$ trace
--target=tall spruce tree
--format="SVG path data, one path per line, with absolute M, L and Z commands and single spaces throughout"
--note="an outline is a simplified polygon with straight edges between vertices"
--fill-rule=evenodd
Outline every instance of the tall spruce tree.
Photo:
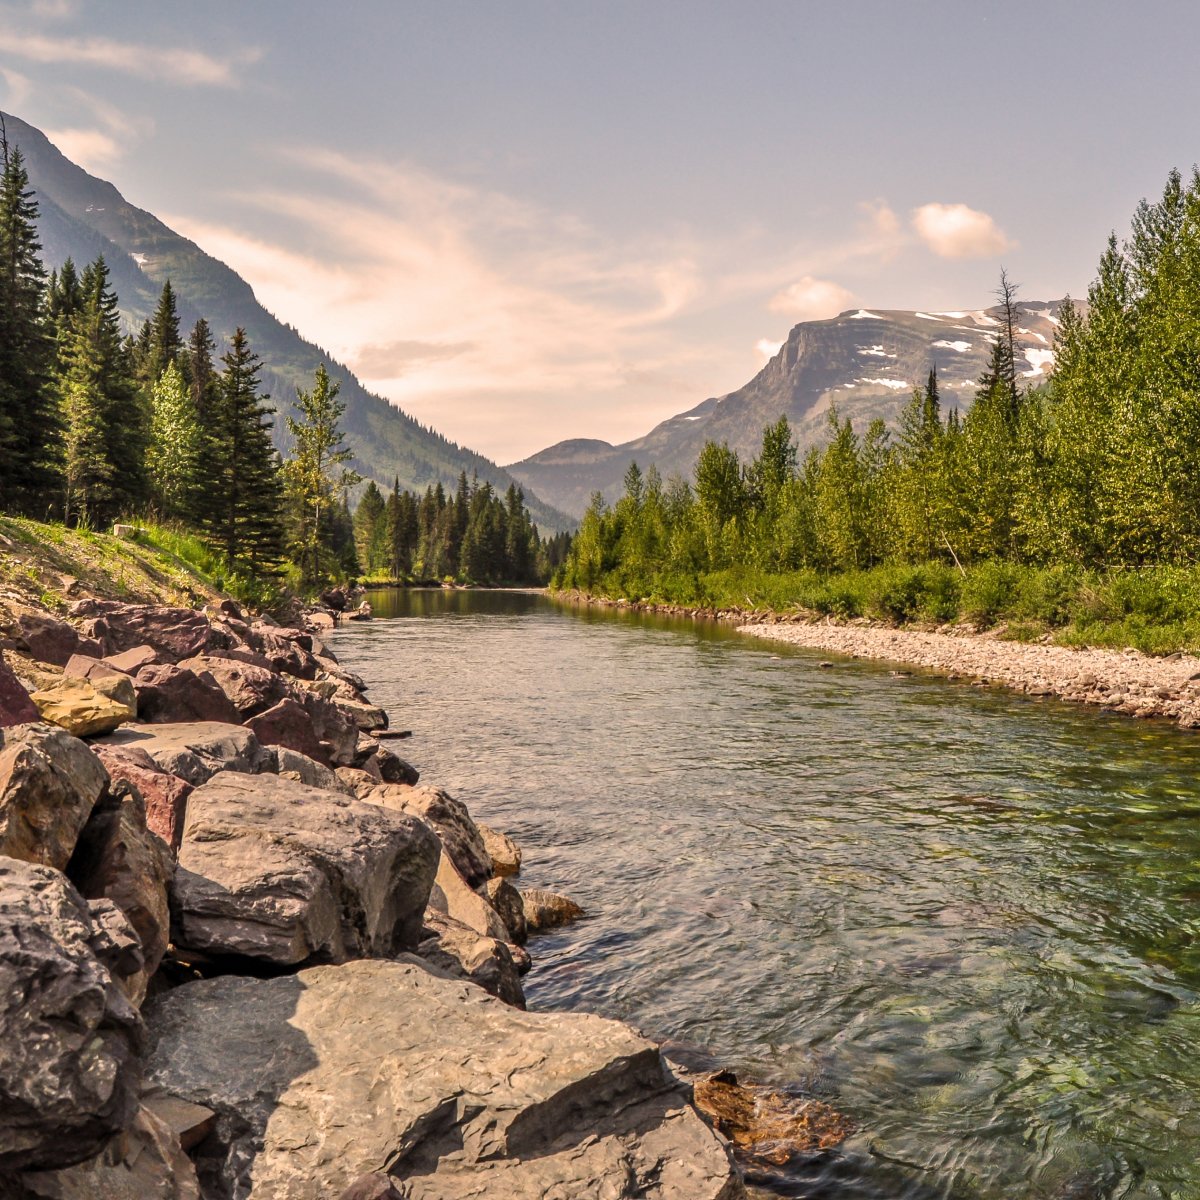
M 151 389 L 151 438 L 147 453 L 147 465 L 153 505 L 162 516 L 177 520 L 187 520 L 193 509 L 203 442 L 202 434 L 189 393 L 177 364 L 172 359 Z
M 43 313 L 44 275 L 36 226 L 38 212 L 20 150 L 10 146 L 0 117 L 0 154 L 3 170 L 0 179 L 0 509 L 15 509 L 44 517 L 57 489 L 60 441 L 58 412 L 50 385 L 54 343 Z

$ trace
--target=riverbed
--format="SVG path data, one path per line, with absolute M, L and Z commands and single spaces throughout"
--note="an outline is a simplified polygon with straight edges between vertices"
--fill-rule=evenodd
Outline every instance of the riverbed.
M 608 610 L 565 610 L 541 595 L 413 590 L 370 594 L 378 620 L 337 631 L 331 644 L 413 739 L 400 745 L 424 775 L 466 801 L 477 818 L 511 833 L 526 850 L 522 883 L 565 891 L 588 909 L 588 920 L 537 940 L 526 990 L 531 1007 L 594 1011 L 628 1020 L 650 1035 L 693 1045 L 754 1078 L 803 1087 L 848 1114 L 859 1128 L 837 1155 L 816 1156 L 793 1194 L 868 1197 L 1200 1197 L 1200 742 L 1194 733 L 1061 703 L 951 684 L 938 677 L 750 639 L 725 627 Z

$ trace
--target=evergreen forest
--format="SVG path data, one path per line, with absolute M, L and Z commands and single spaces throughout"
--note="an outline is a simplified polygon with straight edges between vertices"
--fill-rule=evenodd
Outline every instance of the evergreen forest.
M 1200 426 L 1200 176 L 1171 173 L 1159 201 L 1138 206 L 1128 239 L 1109 238 L 1085 306 L 1063 305 L 1056 334 L 1056 367 L 1047 384 L 1028 389 L 1018 374 L 1020 311 L 1017 289 L 1002 272 L 997 294 L 1001 313 L 989 362 L 968 412 L 942 411 L 934 366 L 916 387 L 894 432 L 878 420 L 863 431 L 831 409 L 826 444 L 799 457 L 785 417 L 764 430 L 760 452 L 747 463 L 725 445 L 705 444 L 690 481 L 629 467 L 622 498 L 610 507 L 597 494 L 553 586 L 606 596 L 690 605 L 789 608 L 902 621 L 1011 621 L 1017 633 L 1088 637 L 1107 626 L 1109 638 L 1156 651 L 1200 642 Z
M 311 391 L 301 390 L 283 418 L 290 450 L 284 459 L 272 441 L 275 411 L 260 384 L 261 361 L 241 328 L 220 348 L 203 318 L 184 337 L 170 280 L 164 284 L 156 311 L 138 330 L 124 332 L 107 264 L 101 256 L 80 271 L 70 259 L 47 276 L 39 253 L 36 200 L 19 150 L 0 131 L 0 512 L 92 530 L 131 522 L 178 553 L 204 559 L 225 587 L 251 598 L 269 593 L 284 582 L 301 591 L 367 574 L 377 580 L 447 579 L 482 584 L 543 583 L 566 556 L 566 536 L 543 541 L 515 485 L 503 496 L 463 475 L 450 499 L 440 483 L 420 497 L 394 487 L 386 501 L 374 481 L 368 482 L 353 514 L 349 498 L 363 483 L 338 425 L 345 409 L 324 366 L 317 367 Z

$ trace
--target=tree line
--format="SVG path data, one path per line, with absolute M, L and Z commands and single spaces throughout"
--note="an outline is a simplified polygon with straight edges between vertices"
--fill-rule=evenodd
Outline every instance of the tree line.
M 184 338 L 170 280 L 164 284 L 155 312 L 135 334 L 124 335 L 107 265 L 102 255 L 80 271 L 70 259 L 47 277 L 37 236 L 37 206 L 19 148 L 11 147 L 0 131 L 0 511 L 100 529 L 122 518 L 152 518 L 197 532 L 232 573 L 258 578 L 283 574 L 303 588 L 366 571 L 402 579 L 414 573 L 482 582 L 536 582 L 561 560 L 539 536 L 517 487 L 498 498 L 489 484 L 468 484 L 464 475 L 451 502 L 440 483 L 421 498 L 395 488 L 386 502 L 372 481 L 352 517 L 348 496 L 361 482 L 339 428 L 344 406 L 324 365 L 284 419 L 291 448 L 285 461 L 272 442 L 274 410 L 260 385 L 261 362 L 240 327 L 220 355 L 209 325 L 202 317 Z
M 1054 371 L 1045 383 L 1030 388 L 1018 374 L 1020 308 L 1015 287 L 1002 272 L 998 293 L 1000 318 L 987 366 L 968 412 L 942 411 L 935 368 L 914 391 L 893 431 L 878 419 L 862 432 L 831 409 L 826 443 L 799 456 L 785 416 L 764 430 L 760 451 L 746 463 L 728 445 L 705 444 L 689 481 L 629 466 L 622 497 L 610 507 L 596 494 L 555 585 L 619 595 L 679 598 L 695 595 L 703 574 L 740 566 L 776 574 L 809 568 L 832 574 L 892 563 L 942 562 L 956 566 L 992 561 L 1098 570 L 1200 562 L 1200 176 L 1171 173 L 1160 200 L 1140 204 L 1125 242 L 1111 236 L 1083 308 L 1064 301 L 1057 319 Z

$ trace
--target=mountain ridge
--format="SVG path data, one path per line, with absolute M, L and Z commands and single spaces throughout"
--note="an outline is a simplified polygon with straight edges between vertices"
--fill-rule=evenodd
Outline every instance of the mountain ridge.
M 779 349 L 746 385 L 722 396 L 709 397 L 692 408 L 664 420 L 642 437 L 615 445 L 596 439 L 577 438 L 555 444 L 505 468 L 552 503 L 578 518 L 596 491 L 611 501 L 621 494 L 623 476 L 633 460 L 644 470 L 654 464 L 663 476 L 676 472 L 689 480 L 696 457 L 706 441 L 726 442 L 745 459 L 758 451 L 763 427 L 786 414 L 802 451 L 823 440 L 831 408 L 850 418 L 860 433 L 878 416 L 893 428 L 914 387 L 923 384 L 931 367 L 937 366 L 943 407 L 968 408 L 979 376 L 985 369 L 999 321 L 999 306 L 982 309 L 943 311 L 853 309 L 824 320 L 797 323 Z M 1022 302 L 1017 347 L 1020 373 L 1030 383 L 1045 378 L 1052 366 L 1054 333 L 1062 300 Z
M 349 368 L 275 316 L 258 301 L 250 284 L 231 268 L 151 214 L 127 201 L 115 185 L 91 174 L 61 153 L 43 132 L 13 114 L 3 113 L 9 143 L 21 150 L 39 209 L 38 225 L 46 270 L 57 269 L 70 256 L 80 268 L 103 253 L 122 315 L 131 331 L 153 312 L 164 281 L 171 279 L 184 335 L 199 316 L 207 318 L 218 342 L 226 342 L 237 326 L 244 327 L 251 346 L 263 361 L 262 382 L 275 407 L 275 442 L 282 450 L 288 448 L 283 414 L 289 411 L 298 387 L 310 388 L 316 367 L 323 362 L 341 386 L 341 398 L 347 405 L 342 425 L 354 454 L 354 468 L 387 489 L 398 476 L 402 487 L 417 491 L 437 482 L 452 486 L 461 470 L 489 481 L 502 493 L 514 481 L 525 489 L 527 506 L 543 533 L 573 528 L 573 519 L 546 503 L 531 488 L 485 456 L 453 442 L 364 387 Z

